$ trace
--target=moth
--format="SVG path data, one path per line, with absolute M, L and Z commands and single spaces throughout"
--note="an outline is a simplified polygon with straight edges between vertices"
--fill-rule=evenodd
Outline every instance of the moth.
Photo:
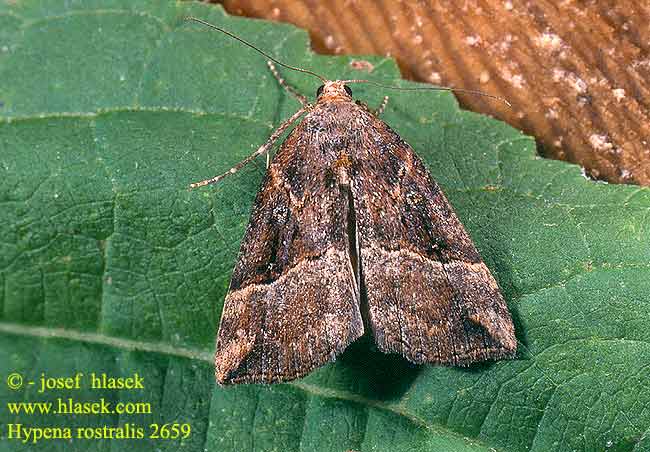
M 368 80 L 328 80 L 310 71 L 281 63 L 242 39 L 201 19 L 187 18 L 216 29 L 257 50 L 269 59 L 269 67 L 281 86 L 298 99 L 303 106 L 280 126 L 262 147 L 225 174 L 193 184 L 192 188 L 218 182 L 256 157 L 267 153 L 267 170 L 252 211 L 224 305 L 218 333 L 215 366 L 216 379 L 220 384 L 281 382 L 299 378 L 333 360 L 365 332 L 372 335 L 379 351 L 399 354 L 412 363 L 467 366 L 475 362 L 514 357 L 517 346 L 512 318 L 497 284 L 445 196 L 413 149 L 379 117 L 388 98 L 376 111 L 353 99 L 350 84 Z M 281 78 L 272 62 L 322 79 L 312 104 Z M 302 120 L 292 129 L 269 165 L 268 152 L 281 135 L 303 115 Z

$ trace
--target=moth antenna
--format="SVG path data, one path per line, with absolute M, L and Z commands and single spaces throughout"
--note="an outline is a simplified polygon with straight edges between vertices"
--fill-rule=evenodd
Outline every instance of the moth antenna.
M 350 83 L 368 83 L 380 87 L 389 89 L 404 90 L 414 91 L 419 90 L 435 90 L 457 92 L 478 95 L 490 98 L 504 102 L 508 107 L 512 107 L 512 105 L 509 101 L 502 97 L 476 90 L 458 88 L 434 86 L 430 87 L 418 87 L 408 88 L 382 84 L 380 83 L 369 80 L 360 80 L 344 80 L 340 82 L 347 84 Z
M 193 21 L 218 31 L 228 36 L 253 49 L 275 63 L 286 68 L 311 75 L 317 77 L 324 83 L 328 80 L 325 78 L 309 70 L 297 67 L 291 66 L 280 61 L 279 61 L 249 42 L 228 31 L 201 19 L 191 16 L 184 17 L 184 21 Z

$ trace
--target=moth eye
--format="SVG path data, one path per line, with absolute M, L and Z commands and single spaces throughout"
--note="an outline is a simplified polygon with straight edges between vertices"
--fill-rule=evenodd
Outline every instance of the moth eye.
M 322 85 L 317 89 L 316 96 L 319 97 L 321 95 L 324 89 L 324 85 Z
M 344 88 L 347 94 L 351 96 L 352 96 L 352 92 L 351 88 L 350 88 L 346 85 L 344 85 Z

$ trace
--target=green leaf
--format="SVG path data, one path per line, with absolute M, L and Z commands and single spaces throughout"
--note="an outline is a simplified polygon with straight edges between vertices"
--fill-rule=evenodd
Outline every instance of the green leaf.
M 324 367 L 302 380 L 282 385 L 221 388 L 214 385 L 212 361 L 215 329 L 251 204 L 264 172 L 264 158 L 215 187 L 187 191 L 187 184 L 225 171 L 263 143 L 276 125 L 299 107 L 276 83 L 259 55 L 224 36 L 180 19 L 189 13 L 228 28 L 290 64 L 306 67 L 332 78 L 359 77 L 349 66 L 351 57 L 320 57 L 309 52 L 307 34 L 290 26 L 228 17 L 218 8 L 194 3 L 43 0 L 0 4 L 0 274 L 1 450 L 94 450 L 334 451 L 649 450 L 650 400 L 649 370 L 650 190 L 588 181 L 576 166 L 536 157 L 534 140 L 493 119 L 460 110 L 450 93 L 387 91 L 355 84 L 355 97 L 377 106 L 385 93 L 392 96 L 383 119 L 414 147 L 445 191 L 501 285 L 515 320 L 520 352 L 516 360 L 476 365 L 469 369 L 410 365 L 400 358 L 379 353 L 364 340 L 354 344 L 337 362 Z M 35 442 L 10 437 L 9 425 L 65 427 L 140 426 L 148 436 L 150 423 L 191 423 L 192 433 L 187 439 L 42 439 Z M 102 397 L 109 402 L 148 402 L 150 414 L 57 415 L 11 414 L 7 403 L 67 400 L 94 401 Z M 143 375 L 144 390 L 57 389 L 38 393 L 40 376 L 69 377 L 78 372 L 116 376 Z M 361 76 L 401 84 L 394 62 L 373 56 L 375 71 Z M 303 93 L 311 97 L 320 83 L 313 78 L 284 70 L 283 75 Z M 20 373 L 26 384 L 14 391 L 4 382 L 10 373 Z

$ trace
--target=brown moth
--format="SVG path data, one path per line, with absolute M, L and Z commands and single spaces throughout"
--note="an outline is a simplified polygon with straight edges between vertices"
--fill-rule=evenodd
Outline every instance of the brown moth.
M 514 357 L 517 345 L 511 317 L 499 287 L 446 198 L 412 148 L 378 117 L 386 102 L 375 112 L 353 98 L 348 84 L 361 80 L 328 80 L 309 71 L 285 65 L 257 50 L 280 65 L 318 76 L 323 82 L 312 105 L 282 80 L 271 62 L 269 66 L 281 85 L 304 105 L 278 128 L 259 150 L 225 174 L 191 185 L 195 187 L 215 183 L 228 174 L 232 174 L 255 157 L 269 151 L 275 141 L 294 121 L 305 115 L 282 144 L 269 166 L 255 201 L 225 302 L 218 333 L 215 363 L 217 381 L 221 384 L 244 383 L 271 383 L 296 379 L 333 360 L 367 330 L 381 351 L 400 354 L 411 362 L 463 366 L 476 362 Z M 190 18 L 223 32 L 252 47 L 240 38 L 198 19 Z

